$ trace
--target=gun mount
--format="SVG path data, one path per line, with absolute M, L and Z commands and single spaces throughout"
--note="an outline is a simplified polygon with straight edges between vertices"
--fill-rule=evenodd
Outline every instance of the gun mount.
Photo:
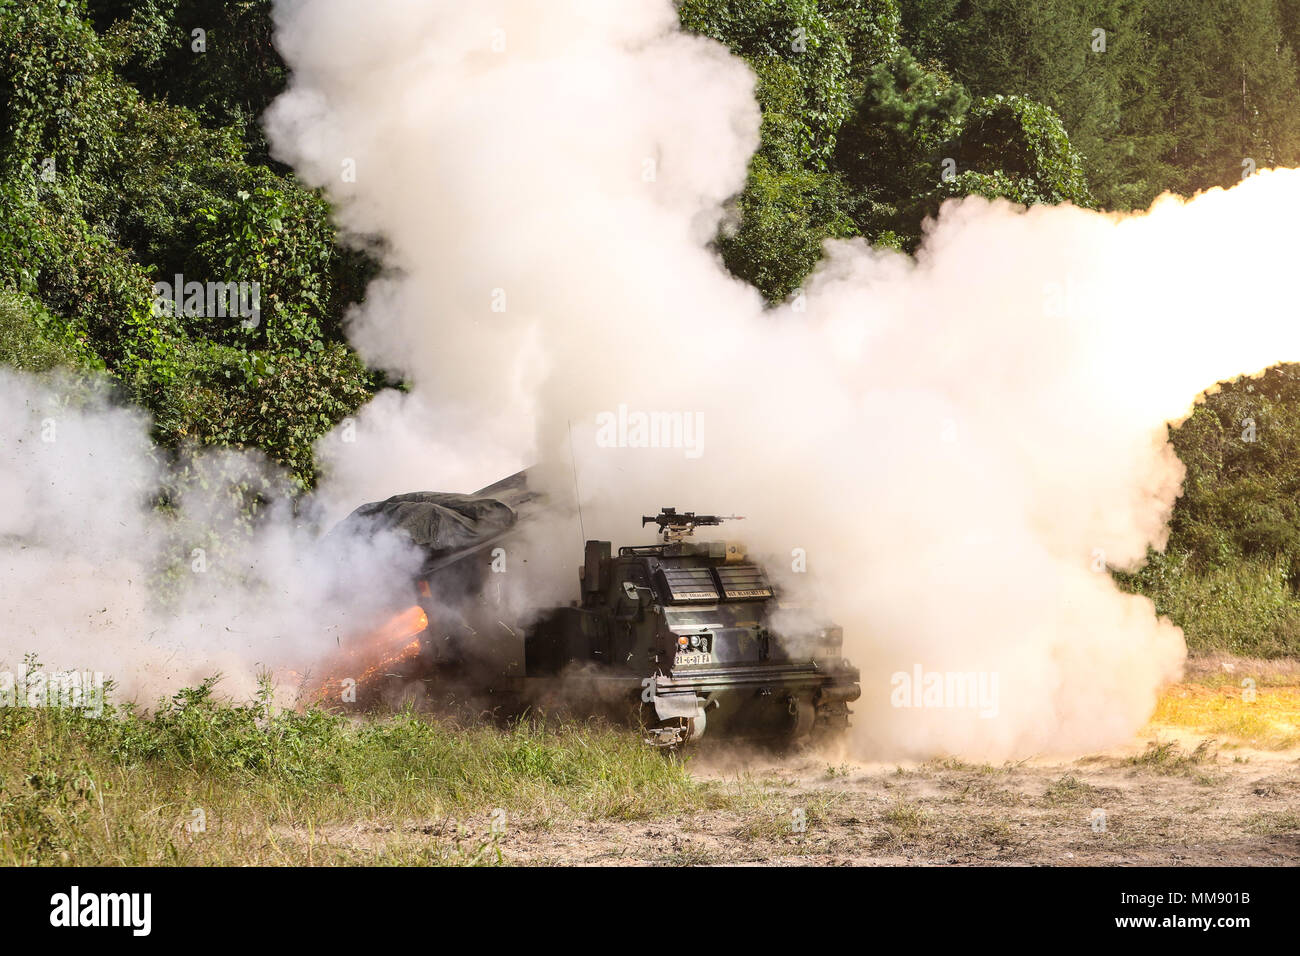
M 665 543 L 679 542 L 692 535 L 696 527 L 720 525 L 724 520 L 744 520 L 744 516 L 730 515 L 698 515 L 693 512 L 678 514 L 675 508 L 664 507 L 657 516 L 642 516 L 642 526 L 653 522 L 657 524 Z

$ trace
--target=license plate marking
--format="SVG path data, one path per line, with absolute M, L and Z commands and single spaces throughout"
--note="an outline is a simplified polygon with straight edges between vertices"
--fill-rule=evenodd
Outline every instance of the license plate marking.
M 679 653 L 676 654 L 674 662 L 675 666 L 686 666 L 711 663 L 713 662 L 713 657 L 711 653 L 694 652 L 692 653 Z

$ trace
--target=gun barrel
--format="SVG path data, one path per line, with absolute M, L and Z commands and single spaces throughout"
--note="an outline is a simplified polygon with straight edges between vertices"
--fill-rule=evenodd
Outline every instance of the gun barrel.
M 678 513 L 674 508 L 664 508 L 658 516 L 641 516 L 642 526 L 654 522 L 662 530 L 669 527 L 680 528 L 707 525 L 717 525 L 726 520 L 743 520 L 745 516 L 733 515 L 698 515 L 692 512 Z

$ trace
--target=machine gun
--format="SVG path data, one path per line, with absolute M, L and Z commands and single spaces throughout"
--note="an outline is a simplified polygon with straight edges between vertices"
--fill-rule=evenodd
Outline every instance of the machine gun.
M 697 515 L 693 512 L 678 514 L 675 508 L 666 507 L 656 516 L 642 516 L 642 527 L 652 522 L 657 524 L 665 543 L 678 542 L 693 534 L 695 528 L 699 526 L 718 526 L 725 520 L 744 520 L 744 516 L 728 515 Z

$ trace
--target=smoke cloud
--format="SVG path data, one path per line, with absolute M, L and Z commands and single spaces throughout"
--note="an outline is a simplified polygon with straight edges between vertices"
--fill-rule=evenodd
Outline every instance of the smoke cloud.
M 784 308 L 765 310 L 754 291 L 726 274 L 708 245 L 742 184 L 760 125 L 749 70 L 717 44 L 679 32 L 672 3 L 371 3 L 281 2 L 277 37 L 294 79 L 267 119 L 277 153 L 337 201 L 339 222 L 358 237 L 383 237 L 389 271 L 353 317 L 352 337 L 367 359 L 415 382 L 407 418 L 426 422 L 430 441 L 458 443 L 458 463 L 517 449 L 520 464 L 537 460 L 553 500 L 571 501 L 577 479 L 586 536 L 642 541 L 638 515 L 662 505 L 750 516 L 738 530 L 804 600 L 821 602 L 845 628 L 850 656 L 864 670 L 854 740 L 862 755 L 958 754 L 989 758 L 1084 750 L 1124 741 L 1148 718 L 1160 687 L 1180 674 L 1183 638 L 1144 598 L 1120 593 L 1104 568 L 1134 568 L 1163 541 L 1184 472 L 1165 435 L 1207 385 L 1297 355 L 1296 333 L 1280 309 L 1294 243 L 1281 225 L 1300 196 L 1300 173 L 1277 171 L 1187 202 L 1165 198 L 1147 214 L 1124 217 L 1066 208 L 1024 208 L 974 198 L 946 205 L 915 260 L 853 242 L 834 242 L 801 296 Z M 957 707 L 901 707 L 891 678 L 917 670 L 995 678 L 996 716 Z M 447 469 L 447 455 L 399 442 L 387 450 L 393 469 Z M 701 422 L 694 449 L 664 430 L 656 449 L 636 422 Z M 578 531 L 558 538 L 552 558 L 577 546 Z
M 296 514 L 283 477 L 256 454 L 222 450 L 170 459 L 150 444 L 147 417 L 113 402 L 105 383 L 34 377 L 0 368 L 0 584 L 0 606 L 6 611 L 0 646 L 0 671 L 22 674 L 24 655 L 35 652 L 44 671 L 97 671 L 115 682 L 118 697 L 150 706 L 156 697 L 221 674 L 220 692 L 239 698 L 251 695 L 261 673 L 276 673 L 283 693 L 292 696 L 291 670 L 305 671 L 325 651 L 374 624 L 378 616 L 402 604 L 419 559 L 406 542 L 389 533 L 321 543 L 316 502 L 303 502 Z M 262 514 L 249 515 L 248 491 L 263 499 Z
M 1184 472 L 1165 435 L 1208 384 L 1300 356 L 1299 332 L 1282 307 L 1297 243 L 1284 226 L 1300 201 L 1300 171 L 1263 172 L 1230 191 L 1162 201 L 1135 217 L 969 199 L 946 204 L 914 260 L 855 241 L 828 243 L 824 260 L 791 304 L 768 310 L 752 288 L 728 275 L 709 246 L 743 182 L 760 124 L 749 68 L 715 42 L 681 33 L 671 0 L 458 3 L 399 0 L 281 0 L 275 37 L 293 76 L 265 119 L 275 154 L 329 194 L 345 235 L 380 252 L 386 268 L 350 319 L 350 337 L 368 362 L 406 377 L 412 392 L 382 396 L 360 413 L 356 443 L 328 436 L 318 449 L 329 476 L 311 507 L 334 519 L 361 502 L 408 490 L 473 490 L 535 461 L 541 484 L 573 527 L 531 542 L 531 560 L 567 570 L 570 583 L 539 589 L 537 603 L 573 597 L 582 536 L 644 542 L 638 516 L 663 506 L 749 516 L 726 532 L 766 559 L 792 599 L 820 605 L 844 628 L 848 655 L 863 671 L 851 746 L 864 758 L 954 754 L 983 760 L 1090 750 L 1124 741 L 1150 716 L 1160 687 L 1180 674 L 1183 636 L 1143 598 L 1119 592 L 1104 567 L 1134 568 L 1163 541 Z M 278 571 L 312 549 L 301 518 L 268 521 L 242 562 L 263 586 L 195 597 L 161 618 L 139 595 L 144 568 L 175 540 L 139 501 L 159 479 L 138 415 L 100 404 L 72 419 L 86 424 L 76 460 L 54 460 L 5 444 L 3 480 L 21 541 L 40 531 L 41 548 L 6 547 L 5 605 L 19 610 L 4 647 L 84 649 L 167 635 L 187 670 L 222 657 L 305 649 L 369 611 L 335 597 L 338 569 L 313 567 L 286 595 Z M 899 706 L 898 674 L 975 674 L 997 689 L 996 707 Z M 6 378 L 3 434 L 31 436 L 42 386 Z M 371 576 L 378 602 L 410 558 L 391 540 L 345 569 Z M 70 596 L 57 618 L 43 613 L 51 587 Z M 111 626 L 93 618 L 96 606 L 115 609 Z M 208 520 L 211 503 L 193 502 L 195 520 Z

